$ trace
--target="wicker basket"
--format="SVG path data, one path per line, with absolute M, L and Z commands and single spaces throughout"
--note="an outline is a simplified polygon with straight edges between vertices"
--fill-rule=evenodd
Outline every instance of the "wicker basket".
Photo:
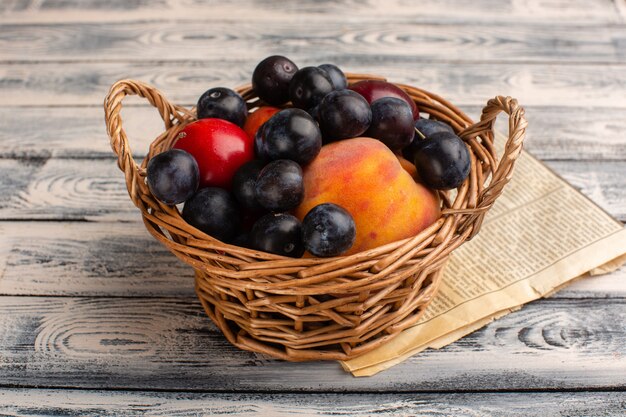
M 449 102 L 436 95 L 414 87 L 398 85 L 410 95 L 421 111 L 451 124 L 469 147 L 471 158 L 471 175 L 457 191 L 441 193 L 442 215 L 438 221 L 416 236 L 352 255 L 332 258 L 310 258 L 292 259 L 222 243 L 185 223 L 176 207 L 162 204 L 152 196 L 145 182 L 146 168 L 149 158 L 170 148 L 180 130 L 195 119 L 195 110 L 171 104 L 158 90 L 141 82 L 123 80 L 114 84 L 105 100 L 106 124 L 112 147 L 118 158 L 119 168 L 123 171 L 131 200 L 140 209 L 146 229 L 176 256 L 194 268 L 196 292 L 207 314 L 232 344 L 244 349 L 291 361 L 352 359 L 379 346 L 417 322 L 437 291 L 443 268 L 451 252 L 477 233 L 484 217 L 510 178 L 515 161 L 521 152 L 526 126 L 523 109 L 510 97 L 497 97 L 489 101 L 483 110 L 480 122 L 475 123 Z M 165 123 L 165 131 L 152 142 L 147 157 L 138 165 L 133 159 L 120 115 L 123 99 L 128 95 L 140 95 L 156 107 Z M 493 144 L 495 118 L 502 110 L 509 115 L 509 135 L 502 158 L 498 160 Z M 237 89 L 252 108 L 262 105 L 248 85 Z M 350 84 L 365 79 L 384 79 L 376 75 L 348 74 Z

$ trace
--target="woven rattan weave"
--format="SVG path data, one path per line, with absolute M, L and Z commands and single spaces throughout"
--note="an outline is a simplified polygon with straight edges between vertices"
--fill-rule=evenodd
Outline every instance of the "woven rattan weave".
M 119 168 L 123 171 L 131 200 L 140 209 L 146 229 L 176 256 L 194 268 L 196 292 L 206 312 L 231 343 L 241 348 L 292 361 L 335 359 L 344 360 L 356 357 L 384 343 L 417 322 L 437 290 L 445 264 L 451 252 L 477 233 L 485 215 L 510 179 L 515 161 L 521 151 L 527 125 L 523 110 L 513 98 L 500 96 L 490 100 L 483 110 L 480 121 L 475 123 L 456 107 L 441 97 L 418 88 L 399 84 L 417 104 L 420 111 L 450 124 L 469 147 L 471 156 L 471 175 L 457 191 L 441 193 L 442 215 L 438 221 L 416 236 L 349 256 L 330 258 L 308 258 L 292 259 L 222 243 L 187 224 L 176 207 L 162 204 L 151 195 L 145 181 L 147 163 L 152 156 L 171 148 L 180 130 L 195 119 L 195 110 L 171 104 L 157 89 L 138 81 L 123 80 L 114 84 L 105 100 L 105 117 L 112 148 L 117 155 Z M 145 97 L 159 112 L 165 124 L 165 131 L 154 140 L 145 159 L 138 165 L 133 158 L 121 118 L 122 100 L 130 94 Z M 509 115 L 509 133 L 502 157 L 498 159 L 495 151 L 493 127 L 497 116 L 502 110 Z M 248 102 L 251 109 L 262 105 L 249 85 L 237 89 Z M 360 74 L 348 74 L 349 83 L 382 77 Z

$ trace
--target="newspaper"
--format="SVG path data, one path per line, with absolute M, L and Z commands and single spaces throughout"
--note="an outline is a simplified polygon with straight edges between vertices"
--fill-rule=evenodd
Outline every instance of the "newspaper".
M 453 252 L 444 272 L 438 293 L 419 322 L 386 344 L 362 356 L 341 363 L 344 368 L 355 376 L 370 376 L 388 368 L 427 348 L 441 348 L 536 299 L 549 295 L 584 274 L 599 274 L 614 270 L 626 260 L 626 230 L 622 224 L 601 209 L 532 156 L 525 152 L 519 158 L 511 181 L 486 217 L 480 232 L 476 237 Z M 506 141 L 499 134 L 496 142 Z

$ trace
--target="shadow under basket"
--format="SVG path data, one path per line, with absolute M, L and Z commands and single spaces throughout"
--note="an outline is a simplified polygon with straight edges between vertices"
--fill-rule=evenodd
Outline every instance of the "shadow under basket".
M 329 258 L 288 258 L 223 243 L 187 224 L 176 207 L 160 203 L 151 193 L 145 181 L 147 163 L 151 157 L 171 148 L 182 127 L 195 120 L 195 110 L 171 104 L 157 89 L 138 81 L 122 80 L 112 86 L 104 103 L 106 124 L 112 147 L 118 158 L 118 165 L 123 172 L 131 200 L 140 209 L 146 229 L 176 256 L 194 268 L 196 292 L 207 314 L 232 344 L 240 348 L 291 361 L 324 360 L 349 360 L 380 346 L 417 322 L 436 293 L 442 276 L 442 271 L 452 251 L 479 232 L 483 218 L 510 179 L 515 162 L 521 151 L 527 123 L 523 111 L 514 98 L 498 96 L 490 100 L 484 108 L 479 122 L 475 123 L 451 103 L 432 93 L 410 86 L 398 84 L 415 101 L 421 113 L 450 124 L 468 146 L 472 160 L 469 178 L 456 190 L 441 193 L 442 217 L 416 236 L 352 255 Z M 152 142 L 147 156 L 139 166 L 133 159 L 121 118 L 122 101 L 129 94 L 146 98 L 159 112 L 165 124 L 165 131 Z M 499 160 L 494 147 L 494 123 L 501 110 L 509 115 L 509 132 L 502 156 Z M 250 110 L 263 105 L 248 85 L 236 89 L 248 103 Z M 362 80 L 384 78 L 363 74 L 348 74 L 349 84 Z

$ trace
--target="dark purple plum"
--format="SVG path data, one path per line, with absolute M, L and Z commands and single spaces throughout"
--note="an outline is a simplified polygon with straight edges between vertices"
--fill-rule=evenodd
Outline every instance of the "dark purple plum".
M 254 141 L 254 150 L 256 158 L 261 159 L 259 160 L 264 160 L 268 159 L 267 153 L 265 149 L 265 145 L 263 135 L 263 131 L 264 125 L 259 128 L 255 134 Z
M 375 101 L 371 104 L 372 120 L 370 126 L 365 135 L 371 137 L 378 139 L 384 143 L 393 151 L 397 151 L 410 144 L 413 139 L 414 133 L 414 124 L 412 112 L 410 106 L 403 100 L 393 97 L 385 97 Z
M 319 154 L 322 144 L 322 135 L 320 129 L 315 121 L 308 113 L 303 110 L 294 108 L 289 108 L 280 111 L 276 114 L 264 124 L 262 132 L 262 141 L 265 155 L 271 160 L 288 159 L 304 165 L 310 162 Z
M 340 68 L 332 64 L 323 64 L 318 66 L 320 68 L 327 72 L 334 86 L 335 90 L 339 90 L 346 89 L 348 84 L 346 76 Z
M 446 131 L 454 134 L 455 133 L 452 127 L 446 123 L 441 121 L 430 119 L 425 119 L 421 118 L 415 122 L 415 128 L 419 130 L 425 137 L 429 137 L 435 133 L 444 132 Z
M 301 223 L 295 216 L 284 213 L 270 213 L 260 218 L 254 225 L 250 233 L 249 239 L 249 243 L 252 248 L 266 252 L 297 258 L 301 257 L 304 253 L 304 247 L 302 239 L 302 227 Z
M 298 206 L 302 201 L 304 197 L 303 172 L 299 164 L 293 161 L 284 159 L 271 162 L 261 170 L 257 179 L 255 187 L 255 195 L 257 200 L 265 209 L 276 212 L 288 211 Z
M 455 133 L 451 126 L 441 121 L 421 118 L 415 122 L 415 128 L 420 131 L 421 134 L 427 138 L 435 133 L 444 132 Z M 410 161 L 413 161 L 415 157 L 415 153 L 423 143 L 424 140 L 416 131 L 410 144 L 402 150 L 404 158 Z
M 231 89 L 220 87 L 207 90 L 199 99 L 197 105 L 197 113 L 198 119 L 211 118 L 223 119 L 232 122 L 240 127 L 244 126 L 248 113 L 246 104 L 242 97 L 236 92 Z
M 241 222 L 241 216 L 235 200 L 232 195 L 222 188 L 212 187 L 207 187 L 200 190 L 189 199 L 186 202 L 183 208 L 182 216 L 185 221 L 196 228 L 217 239 L 224 242 L 229 242 L 233 240 L 238 233 Z
M 384 97 L 394 97 L 399 98 L 407 102 L 411 107 L 414 121 L 419 119 L 419 110 L 416 104 L 406 92 L 394 84 L 380 80 L 363 80 L 352 85 L 348 88 L 360 94 L 371 104 L 375 101 Z
M 166 204 L 173 205 L 181 203 L 191 197 L 196 191 L 199 185 L 199 170 L 198 165 L 194 157 L 186 151 L 178 149 L 172 149 L 159 154 L 150 159 L 147 168 L 147 181 L 150 191 L 157 199 Z
M 325 142 L 356 137 L 362 135 L 368 128 L 372 120 L 372 112 L 368 103 L 360 94 L 350 90 L 345 89 L 332 92 L 326 95 L 319 106 L 318 118 Z
M 459 187 L 468 176 L 471 168 L 471 162 L 469 152 L 465 142 L 455 134 L 448 132 L 438 132 L 426 138 L 416 151 L 414 161 L 416 168 L 421 179 L 429 188 L 441 190 L 446 190 Z
M 330 203 L 325 203 L 316 206 L 307 213 L 303 220 L 303 235 L 304 245 L 307 251 L 316 256 L 323 257 L 338 256 L 351 248 L 354 243 L 356 236 L 356 228 L 354 220 L 348 211 L 340 206 Z
M 256 181 L 260 172 L 265 165 L 264 161 L 258 160 L 252 160 L 242 165 L 234 174 L 232 182 L 232 191 L 240 206 L 248 210 L 256 212 L 261 211 L 263 208 L 258 202 L 255 195 L 255 189 Z
M 290 82 L 289 91 L 289 95 L 294 107 L 306 110 L 310 109 L 320 103 L 324 96 L 334 90 L 333 82 L 327 72 L 317 67 L 304 67 L 297 71 Z
M 289 101 L 289 85 L 291 80 L 298 69 L 295 63 L 283 56 L 274 55 L 266 58 L 259 63 L 254 70 L 252 78 L 252 86 L 259 98 L 269 104 L 276 106 L 281 105 Z

